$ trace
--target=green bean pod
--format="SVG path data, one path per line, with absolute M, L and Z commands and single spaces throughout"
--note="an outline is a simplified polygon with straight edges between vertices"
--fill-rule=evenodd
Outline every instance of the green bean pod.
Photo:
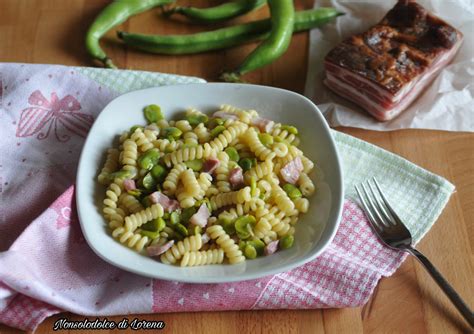
M 175 13 L 182 15 L 191 20 L 202 23 L 213 23 L 228 20 L 244 14 L 261 7 L 265 4 L 266 0 L 238 0 L 236 1 L 227 2 L 217 6 L 208 8 L 182 7 L 175 7 L 164 12 L 165 15 L 171 15 Z
M 85 41 L 87 52 L 95 59 L 99 60 L 107 67 L 112 68 L 116 68 L 111 59 L 106 54 L 99 44 L 100 38 L 112 28 L 126 21 L 129 17 L 143 12 L 154 7 L 171 3 L 174 0 L 116 0 L 103 9 L 101 13 L 97 16 L 87 32 Z
M 154 35 L 136 34 L 118 31 L 118 36 L 129 46 L 151 53 L 175 55 L 182 54 L 192 54 L 214 50 L 222 49 L 250 42 L 267 38 L 271 27 L 271 22 L 269 18 L 238 25 L 219 29 L 212 31 L 183 35 Z M 293 32 L 299 32 L 320 26 L 330 21 L 341 14 L 335 8 L 319 8 L 310 10 L 296 12 L 294 21 Z
M 240 76 L 247 73 L 262 67 L 273 62 L 286 52 L 290 44 L 293 31 L 294 17 L 294 7 L 293 0 L 268 0 L 270 10 L 271 20 L 271 29 L 270 34 L 255 50 L 250 53 L 239 67 L 232 72 L 223 73 L 221 77 L 224 81 L 239 82 Z

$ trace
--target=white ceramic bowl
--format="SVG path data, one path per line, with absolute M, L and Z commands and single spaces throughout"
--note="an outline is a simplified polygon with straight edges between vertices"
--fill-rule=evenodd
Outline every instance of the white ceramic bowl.
M 176 281 L 200 283 L 213 283 L 246 280 L 286 271 L 312 260 L 322 253 L 334 237 L 339 223 L 343 202 L 343 185 L 341 168 L 336 148 L 327 123 L 318 109 L 310 100 L 296 93 L 281 89 L 263 86 L 238 84 L 206 83 L 152 88 L 124 94 L 108 104 L 97 118 L 86 140 L 79 163 L 76 193 L 79 218 L 84 235 L 91 248 L 104 260 L 125 270 L 145 276 Z M 142 109 L 149 104 L 159 104 L 168 119 L 178 116 L 188 107 L 195 107 L 203 111 L 214 111 L 223 103 L 245 108 L 257 110 L 262 116 L 283 123 L 295 125 L 300 131 L 301 144 L 300 149 L 318 165 L 318 170 L 312 173 L 312 178 L 317 186 L 317 192 L 310 200 L 310 211 L 302 216 L 296 226 L 295 242 L 292 248 L 278 252 L 271 256 L 250 260 L 238 265 L 217 265 L 187 268 L 162 264 L 157 260 L 138 253 L 122 245 L 112 238 L 106 227 L 106 223 L 101 214 L 102 202 L 105 191 L 96 181 L 96 177 L 103 164 L 105 153 L 113 144 L 117 145 L 117 136 L 135 124 L 145 124 Z

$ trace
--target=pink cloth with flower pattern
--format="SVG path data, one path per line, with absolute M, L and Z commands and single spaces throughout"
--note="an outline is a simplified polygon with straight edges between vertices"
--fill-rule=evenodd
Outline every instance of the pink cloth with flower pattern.
M 95 117 L 105 105 L 122 91 L 102 85 L 97 80 L 95 71 L 79 68 L 45 65 L 0 64 L 0 126 L 2 137 L 0 144 L 0 194 L 2 202 L 0 216 L 0 322 L 20 329 L 33 330 L 48 316 L 63 311 L 99 316 L 124 314 L 193 311 L 259 309 L 300 309 L 359 306 L 366 302 L 380 277 L 391 275 L 403 261 L 404 256 L 381 245 L 371 230 L 361 209 L 351 201 L 345 202 L 341 225 L 333 242 L 319 258 L 291 271 L 255 280 L 223 284 L 189 284 L 151 279 L 123 271 L 99 259 L 84 241 L 76 215 L 73 184 L 76 166 L 84 138 Z M 120 71 L 121 80 L 128 80 L 132 83 L 129 89 L 160 85 L 160 82 L 140 81 L 145 72 Z M 179 77 L 179 83 L 196 82 L 197 79 Z

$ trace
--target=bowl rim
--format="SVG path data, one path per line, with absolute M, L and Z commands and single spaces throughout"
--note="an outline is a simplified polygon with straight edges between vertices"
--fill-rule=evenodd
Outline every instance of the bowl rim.
M 332 215 L 329 215 L 327 222 L 333 219 L 336 220 L 333 225 L 327 228 L 331 229 L 325 243 L 316 251 L 310 253 L 286 264 L 267 269 L 263 272 L 258 271 L 230 276 L 225 275 L 208 277 L 190 276 L 171 277 L 157 273 L 153 273 L 145 272 L 137 268 L 133 268 L 124 264 L 103 252 L 92 239 L 93 237 L 91 231 L 84 225 L 86 209 L 82 209 L 83 195 L 84 191 L 81 191 L 83 185 L 78 181 L 82 179 L 81 174 L 85 173 L 84 161 L 85 149 L 92 138 L 88 135 L 84 143 L 80 155 L 76 177 L 75 193 L 78 218 L 84 237 L 88 244 L 95 254 L 108 263 L 123 270 L 143 276 L 157 279 L 189 283 L 196 283 L 200 284 L 236 282 L 250 280 L 285 272 L 305 264 L 313 260 L 322 254 L 331 243 L 335 236 L 339 227 L 342 215 L 344 200 L 344 194 L 343 171 L 339 154 L 335 141 L 330 128 L 322 113 L 316 105 L 308 98 L 298 93 L 288 90 L 280 88 L 253 84 L 229 83 L 193 83 L 191 84 L 181 84 L 153 87 L 127 92 L 116 97 L 107 103 L 98 115 L 89 131 L 90 134 L 99 123 L 98 121 L 111 104 L 118 100 L 137 93 L 138 92 L 154 91 L 161 88 L 168 89 L 177 87 L 210 86 L 239 86 L 252 87 L 258 89 L 262 89 L 275 90 L 284 94 L 290 94 L 297 98 L 302 99 L 312 107 L 328 137 L 330 148 L 334 153 L 336 176 L 336 188 L 331 188 L 332 193 L 337 201 L 332 202 L 331 207 L 335 205 L 335 210 L 331 209 Z

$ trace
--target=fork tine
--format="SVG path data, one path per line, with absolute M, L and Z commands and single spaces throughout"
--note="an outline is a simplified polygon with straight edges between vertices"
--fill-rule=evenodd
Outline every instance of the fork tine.
M 378 207 L 381 214 L 385 218 L 384 223 L 385 221 L 387 225 L 390 225 L 390 223 L 394 225 L 396 224 L 393 217 L 387 213 L 385 206 L 380 199 L 380 195 L 378 195 L 379 192 L 375 191 L 373 185 L 368 179 L 367 183 L 373 198 L 377 204 Z
M 392 222 L 394 222 L 395 225 L 404 225 L 399 217 L 392 207 L 389 203 L 387 199 L 382 191 L 380 186 L 378 182 L 374 176 L 373 179 L 373 180 L 382 199 L 389 211 L 392 217 L 394 218 Z
M 373 216 L 371 211 L 368 206 L 358 186 L 356 184 L 355 188 L 360 200 L 362 204 L 367 217 L 368 217 L 371 224 L 378 234 L 379 233 L 380 233 L 382 229 L 377 222 Z
M 379 211 L 380 211 L 374 203 L 372 199 L 373 196 L 370 196 L 368 191 L 364 183 L 362 183 L 362 188 L 365 195 L 368 200 L 370 206 L 372 207 L 372 211 L 376 213 L 375 214 L 376 218 L 378 218 L 378 221 L 381 226 L 381 227 L 385 227 L 389 226 L 389 224 L 385 222 L 381 216 Z

